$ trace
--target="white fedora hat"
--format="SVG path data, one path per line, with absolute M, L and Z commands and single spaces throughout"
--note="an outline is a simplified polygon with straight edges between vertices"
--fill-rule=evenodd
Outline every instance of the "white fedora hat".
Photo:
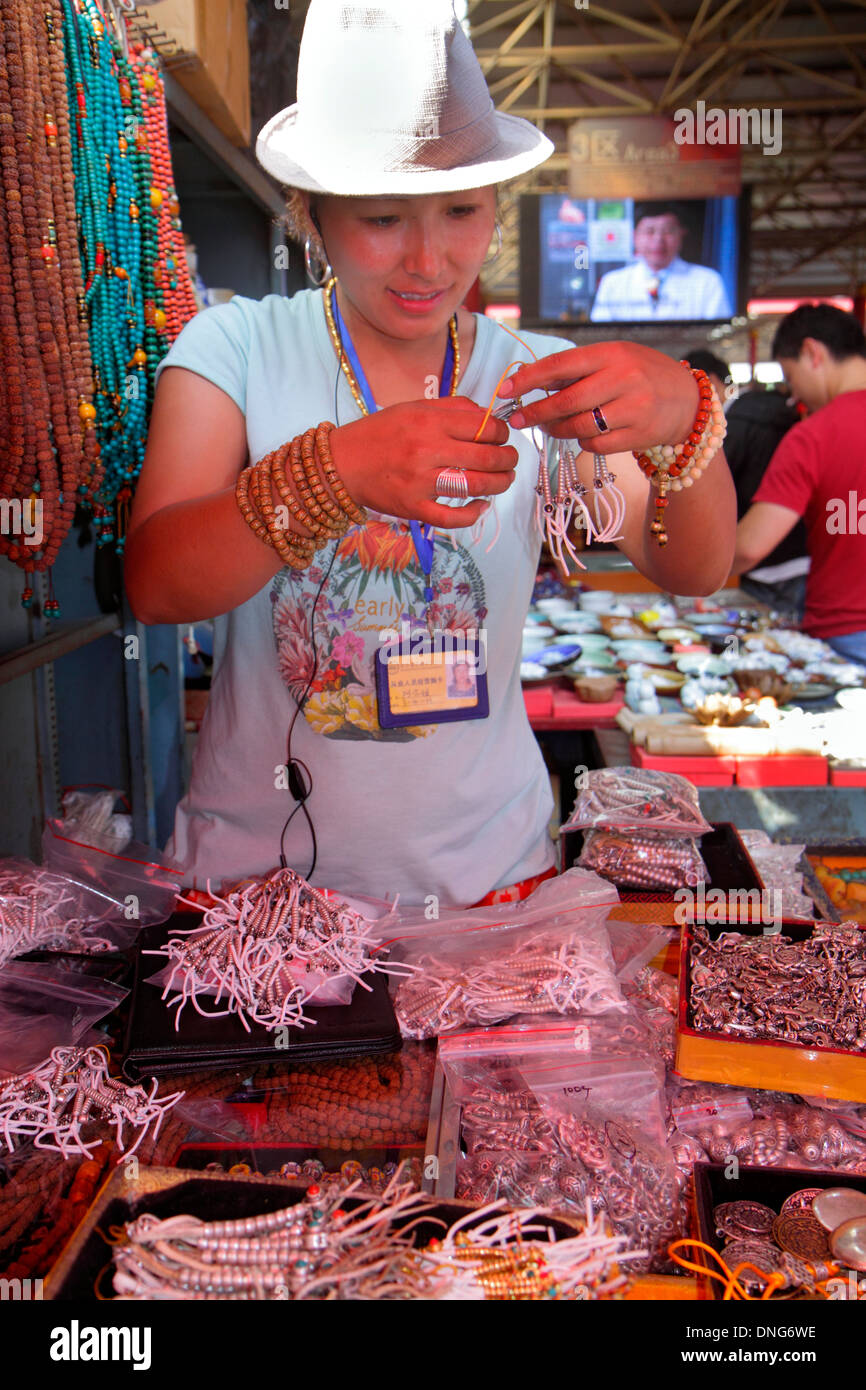
M 344 0 L 311 0 L 300 48 L 296 103 L 275 115 L 259 133 L 255 154 L 264 168 L 283 183 L 307 190 L 346 196 L 430 194 L 484 186 L 522 174 L 546 160 L 555 148 L 529 121 L 496 111 L 475 54 L 454 12 L 453 0 L 372 0 L 366 4 Z

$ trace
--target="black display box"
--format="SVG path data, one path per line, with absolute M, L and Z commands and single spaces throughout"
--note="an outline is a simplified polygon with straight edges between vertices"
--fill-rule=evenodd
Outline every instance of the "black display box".
M 177 914 L 166 922 L 143 930 L 135 946 L 135 973 L 124 1051 L 123 1074 L 132 1081 L 200 1070 L 232 1069 L 243 1063 L 285 1063 L 287 1069 L 301 1063 L 389 1053 L 401 1049 L 401 1038 L 384 974 L 370 974 L 367 979 L 371 992 L 357 985 L 349 1005 L 307 1009 L 313 1022 L 302 1028 L 289 1028 L 281 1038 L 287 1045 L 278 1047 L 275 1033 L 253 1023 L 248 1031 L 237 1016 L 202 1017 L 188 1001 L 181 1016 L 179 1030 L 175 1028 L 176 1009 L 170 1009 L 161 997 L 163 987 L 146 983 L 166 963 L 164 958 L 143 953 L 163 946 L 173 931 L 191 927 L 190 914 Z M 201 1007 L 213 1007 L 207 998 Z
M 221 1163 L 225 1168 L 238 1164 L 245 1164 L 256 1174 L 267 1176 L 276 1174 L 279 1167 L 288 1162 L 302 1163 L 307 1160 L 320 1160 L 327 1172 L 338 1172 L 343 1162 L 358 1161 L 366 1168 L 379 1167 L 391 1162 L 397 1164 L 410 1158 L 424 1158 L 426 1150 L 422 1143 L 408 1145 L 366 1146 L 360 1140 L 358 1145 L 346 1150 L 307 1144 L 256 1144 L 248 1145 L 213 1142 L 201 1143 L 192 1142 L 181 1145 L 172 1158 L 170 1167 L 202 1172 L 213 1161 Z
M 183 1214 L 214 1222 L 256 1216 L 292 1205 L 302 1200 L 310 1183 L 256 1176 L 234 1177 L 164 1168 L 141 1169 L 139 1178 L 130 1179 L 122 1163 L 100 1190 L 86 1216 L 45 1282 L 44 1299 L 58 1301 L 88 1301 L 111 1297 L 111 1270 L 105 1238 L 112 1227 L 120 1227 L 147 1212 L 162 1218 Z M 463 1217 L 478 1210 L 469 1203 L 431 1199 L 429 1210 L 421 1215 L 411 1212 L 395 1225 L 414 1224 L 416 1246 L 423 1246 Z M 580 1227 L 567 1219 L 541 1214 L 533 1218 L 534 1239 L 545 1239 L 548 1231 L 557 1239 L 572 1238 L 580 1233 Z M 340 1206 L 349 1211 L 368 1198 L 345 1197 Z
M 756 1166 L 739 1166 L 737 1178 L 725 1177 L 730 1165 L 698 1162 L 694 1167 L 694 1192 L 699 1239 L 723 1255 L 723 1240 L 716 1235 L 713 1213 L 714 1208 L 724 1202 L 747 1200 L 763 1203 L 778 1212 L 786 1198 L 803 1189 L 818 1188 L 848 1187 L 866 1193 L 866 1175 L 820 1169 L 776 1168 Z M 722 1300 L 725 1286 L 718 1280 L 708 1280 L 714 1299 Z M 723 1272 L 704 1252 L 698 1251 L 698 1257 L 705 1267 Z
M 714 824 L 712 830 L 699 839 L 698 843 L 709 877 L 705 890 L 720 889 L 727 894 L 732 890 L 745 890 L 753 895 L 754 901 L 744 905 L 744 911 L 731 920 L 746 921 L 759 918 L 761 912 L 760 895 L 765 886 L 733 823 L 723 822 Z M 673 889 L 657 890 L 616 886 L 623 904 L 657 903 L 680 907 Z M 563 834 L 563 870 L 573 867 L 581 855 L 586 831 L 576 830 Z M 695 908 L 689 915 L 699 922 L 705 920 L 699 893 L 695 889 Z

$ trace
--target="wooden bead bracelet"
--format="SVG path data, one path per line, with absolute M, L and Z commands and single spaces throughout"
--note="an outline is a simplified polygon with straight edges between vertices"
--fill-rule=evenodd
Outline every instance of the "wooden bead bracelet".
M 649 528 L 660 546 L 665 546 L 668 541 L 664 518 L 668 500 L 667 493 L 692 486 L 721 447 L 726 433 L 726 425 L 724 413 L 707 375 L 699 369 L 689 368 L 699 387 L 699 405 L 693 429 L 683 444 L 655 446 L 634 455 L 641 469 L 659 493 L 656 503 L 656 515 Z
M 320 546 L 345 534 L 351 524 L 364 525 L 367 513 L 353 502 L 337 472 L 330 448 L 330 435 L 335 426 L 325 421 L 263 457 L 259 462 L 243 470 L 236 483 L 236 500 L 246 523 L 263 542 L 272 547 L 287 565 L 295 569 L 307 569 Z M 302 535 L 290 530 L 278 512 L 288 513 L 309 535 Z M 273 492 L 279 496 L 282 506 L 274 507 Z M 287 461 L 292 481 L 290 485 L 286 471 Z

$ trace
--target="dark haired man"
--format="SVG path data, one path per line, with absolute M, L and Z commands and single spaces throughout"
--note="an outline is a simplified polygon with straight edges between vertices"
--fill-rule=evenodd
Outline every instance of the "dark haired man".
M 725 456 L 736 488 L 738 520 L 747 513 L 777 447 L 786 433 L 798 420 L 797 410 L 787 402 L 786 393 L 758 388 L 744 392 L 726 406 L 727 432 L 724 446 Z M 801 520 L 766 557 L 761 567 L 752 573 L 741 575 L 740 585 L 743 590 L 794 621 L 800 622 L 804 614 L 806 579 L 810 565 L 805 527 Z M 695 349 L 684 354 L 691 367 L 704 370 L 724 406 L 731 389 L 731 377 L 728 365 L 707 349 Z
M 602 276 L 591 311 L 592 322 L 647 320 L 681 320 L 722 319 L 730 317 L 732 310 L 722 278 L 714 269 L 682 260 L 680 253 L 687 231 L 677 207 L 657 204 L 636 205 L 633 242 L 635 260 Z
M 866 338 L 855 317 L 827 304 L 803 305 L 779 323 L 772 352 L 782 367 L 794 396 L 808 408 L 811 414 L 787 433 L 775 452 L 750 510 L 739 523 L 734 569 L 750 571 L 788 535 L 800 517 L 805 521 L 811 564 L 806 590 L 805 632 L 828 642 L 840 654 L 866 665 Z

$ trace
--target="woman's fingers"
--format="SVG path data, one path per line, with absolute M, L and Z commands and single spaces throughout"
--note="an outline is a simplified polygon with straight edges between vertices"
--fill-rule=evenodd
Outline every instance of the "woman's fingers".
M 556 391 L 591 374 L 606 364 L 607 358 L 601 349 L 610 348 L 611 344 L 592 344 L 585 347 L 565 350 L 520 367 L 500 387 L 498 395 L 504 398 L 527 394 L 538 389 Z
M 442 471 L 457 472 L 465 478 L 467 498 L 475 498 L 501 494 L 507 491 L 514 482 L 516 475 L 515 470 L 493 473 L 484 473 L 471 470 L 455 469 L 450 462 Z M 437 492 L 439 472 L 432 477 L 430 491 L 438 496 L 450 496 L 455 494 L 447 492 Z
M 473 526 L 489 507 L 489 502 L 480 497 L 462 505 L 450 506 L 436 502 L 423 503 L 418 509 L 417 519 L 443 530 L 448 530 Z
M 442 468 L 452 468 L 492 474 L 513 473 L 518 464 L 519 458 L 517 449 L 511 445 L 486 445 L 454 441 L 443 454 L 435 450 L 435 458 Z
M 558 437 L 573 437 L 605 434 L 604 424 L 610 429 L 624 428 L 633 423 L 643 407 L 650 404 L 649 392 L 643 402 L 642 383 L 631 383 L 610 371 L 598 371 L 587 380 L 573 383 L 552 395 L 536 401 L 522 408 L 523 427 L 538 425 L 548 433 L 554 432 L 550 427 L 568 423 L 571 427 L 570 432 Z

